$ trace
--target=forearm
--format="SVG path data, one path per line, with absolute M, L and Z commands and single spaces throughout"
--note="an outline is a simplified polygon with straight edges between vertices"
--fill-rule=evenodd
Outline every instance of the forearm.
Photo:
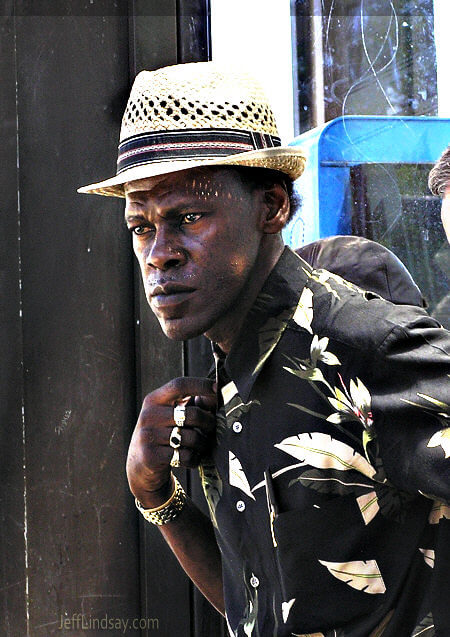
M 189 498 L 187 498 L 181 511 L 173 520 L 158 526 L 166 541 L 189 577 L 215 608 L 223 615 L 224 611 L 221 560 L 220 553 L 215 538 L 213 527 L 210 519 L 203 514 Z M 162 505 L 168 500 L 173 492 L 174 484 L 172 476 L 159 489 L 136 494 L 142 506 L 146 509 L 153 509 Z
M 146 396 L 130 444 L 127 460 L 127 475 L 131 491 L 137 500 L 138 507 L 149 522 L 157 525 L 179 562 L 193 582 L 220 613 L 224 614 L 224 607 L 220 553 L 215 538 L 212 523 L 186 496 L 180 484 L 172 475 L 171 466 L 197 467 L 200 458 L 210 447 L 216 428 L 215 408 L 216 396 L 212 381 L 207 379 L 183 377 L 170 382 Z M 184 402 L 187 396 L 195 396 L 196 404 L 187 406 L 180 424 L 175 425 L 174 405 Z M 171 438 L 174 431 L 178 430 L 178 446 Z M 177 463 L 171 464 L 175 457 Z M 208 397 L 211 404 L 207 404 Z
M 212 523 L 195 505 L 188 497 L 182 512 L 172 521 L 159 527 L 165 539 L 185 571 L 190 578 L 202 593 L 219 612 L 224 616 L 224 605 L 221 560 L 220 553 L 215 538 Z

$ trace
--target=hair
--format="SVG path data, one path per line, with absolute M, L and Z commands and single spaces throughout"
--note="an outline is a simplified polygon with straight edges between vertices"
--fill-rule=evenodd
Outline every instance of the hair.
M 432 193 L 433 194 L 440 197 L 444 196 L 447 186 L 450 186 L 450 145 L 444 151 L 439 159 L 429 174 L 428 183 L 429 188 Z
M 301 208 L 301 197 L 294 186 L 294 181 L 287 175 L 279 171 L 273 169 L 238 166 L 233 168 L 237 171 L 243 182 L 249 184 L 251 188 L 267 188 L 279 183 L 285 190 L 288 196 L 290 205 L 290 210 L 287 222 L 288 224 Z

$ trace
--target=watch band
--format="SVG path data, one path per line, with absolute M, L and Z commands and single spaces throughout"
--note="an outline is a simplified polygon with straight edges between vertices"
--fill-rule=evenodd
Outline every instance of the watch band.
M 173 520 L 181 513 L 186 501 L 186 494 L 183 488 L 177 478 L 173 475 L 174 483 L 174 491 L 168 500 L 163 504 L 158 507 L 150 509 L 145 509 L 139 501 L 135 498 L 135 503 L 137 508 L 143 516 L 146 521 L 159 526 L 167 523 Z

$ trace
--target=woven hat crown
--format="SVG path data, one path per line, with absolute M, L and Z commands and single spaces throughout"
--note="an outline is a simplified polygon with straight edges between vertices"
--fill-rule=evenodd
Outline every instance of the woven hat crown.
M 116 175 L 100 182 L 81 187 L 78 192 L 124 197 L 126 183 L 173 172 L 203 166 L 242 166 L 277 170 L 296 180 L 302 173 L 306 162 L 302 149 L 291 147 L 282 148 L 273 113 L 263 90 L 257 81 L 249 74 L 224 68 L 212 62 L 202 62 L 172 66 L 153 71 L 142 71 L 136 76 L 123 118 L 119 143 Z
M 247 73 L 230 71 L 210 62 L 178 65 L 152 71 L 142 71 L 136 77 L 123 118 L 120 136 L 120 141 L 143 132 L 184 129 L 217 129 L 248 130 L 278 136 L 277 128 L 274 116 L 262 87 Z

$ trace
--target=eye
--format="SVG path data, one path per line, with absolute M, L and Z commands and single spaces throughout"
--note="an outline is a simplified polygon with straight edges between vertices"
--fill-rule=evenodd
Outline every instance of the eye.
M 185 225 L 189 225 L 194 223 L 199 220 L 202 216 L 202 214 L 200 213 L 188 213 L 181 216 L 181 224 Z
M 147 226 L 142 225 L 138 225 L 138 226 L 129 227 L 129 230 L 132 234 L 140 236 L 145 234 L 151 231 L 151 230 L 152 229 Z

